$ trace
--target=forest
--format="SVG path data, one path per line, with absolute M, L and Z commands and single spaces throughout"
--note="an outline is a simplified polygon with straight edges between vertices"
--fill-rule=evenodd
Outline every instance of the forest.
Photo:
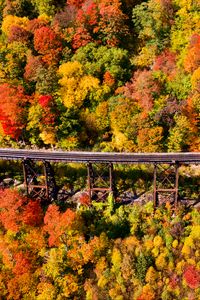
M 151 201 L 144 206 L 134 205 L 116 205 L 110 195 L 106 203 L 94 203 L 89 206 L 83 198 L 82 204 L 76 211 L 70 207 L 59 207 L 55 202 L 45 207 L 42 201 L 34 201 L 18 194 L 16 190 L 8 189 L 0 192 L 0 294 L 2 300 L 105 300 L 196 300 L 200 298 L 200 213 L 197 209 L 191 208 L 186 210 L 179 206 L 176 210 L 169 203 L 155 210 Z
M 62 149 L 68 151 L 79 150 L 111 152 L 200 152 L 200 0 L 32 0 L 0 0 L 0 147 L 31 149 Z M 119 201 L 110 193 L 105 201 L 89 201 L 87 193 L 81 193 L 78 202 L 55 199 L 47 203 L 44 199 L 33 199 L 16 187 L 0 186 L 0 296 L 1 300 L 200 300 L 200 207 L 185 204 L 175 206 L 167 199 L 155 208 L 152 201 L 125 204 Z M 118 165 L 116 186 L 118 193 L 129 192 L 137 196 L 152 189 L 152 166 L 126 168 Z M 59 189 L 76 192 L 84 189 L 86 182 L 86 169 L 70 164 L 57 164 L 54 168 Z M 199 199 L 199 170 L 194 165 L 181 167 L 179 196 L 186 198 L 192 195 L 195 201 Z M 18 181 L 22 186 L 22 174 L 19 163 L 0 161 L 0 185 L 4 181 Z M 44 176 L 38 176 L 42 183 Z
M 199 0 L 150 0 L 142 2 L 141 0 L 58 0 L 0 0 L 0 147 L 27 147 L 63 149 L 69 150 L 84 149 L 94 151 L 161 152 L 200 151 L 199 119 L 200 109 L 200 6 Z

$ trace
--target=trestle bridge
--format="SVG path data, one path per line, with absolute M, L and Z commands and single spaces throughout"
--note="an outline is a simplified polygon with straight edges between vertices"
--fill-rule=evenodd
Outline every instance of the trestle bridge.
M 77 152 L 41 150 L 29 150 L 6 148 L 0 148 L 0 160 L 22 160 L 24 176 L 24 183 L 26 188 L 27 194 L 32 196 L 34 198 L 38 198 L 42 197 L 48 200 L 56 199 L 57 195 L 57 188 L 55 180 L 54 172 L 50 162 L 79 163 L 87 164 L 87 188 L 90 199 L 94 198 L 94 195 L 100 192 L 102 196 L 115 191 L 114 171 L 114 165 L 119 164 L 154 164 L 153 185 L 153 197 L 154 205 L 158 206 L 158 198 L 159 194 L 166 193 L 171 194 L 174 200 L 174 204 L 177 205 L 178 201 L 179 185 L 179 168 L 181 165 L 200 164 L 200 152 L 188 153 L 119 153 L 89 152 Z M 37 160 L 38 161 L 42 162 L 44 171 L 44 184 L 39 183 L 36 165 Z M 107 176 L 98 173 L 96 166 L 100 164 L 103 165 L 105 170 L 107 170 Z

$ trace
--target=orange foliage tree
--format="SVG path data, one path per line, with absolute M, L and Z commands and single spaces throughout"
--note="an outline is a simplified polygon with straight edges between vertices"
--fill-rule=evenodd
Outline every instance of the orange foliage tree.
M 73 226 L 75 219 L 76 214 L 70 209 L 67 209 L 66 212 L 62 213 L 59 210 L 58 206 L 54 205 L 50 205 L 46 213 L 44 219 L 44 223 L 45 225 L 43 230 L 49 234 L 49 246 L 58 246 L 61 241 L 60 239 L 63 234 Z
M 43 61 L 49 64 L 57 60 L 62 49 L 62 44 L 59 37 L 50 27 L 44 26 L 37 29 L 35 30 L 34 35 L 34 47 L 37 52 L 38 50 L 38 53 L 43 55 L 42 60 L 43 58 Z
M 199 52 L 200 46 L 200 35 L 198 34 L 193 34 L 190 41 L 190 44 L 188 48 L 188 52 L 185 59 L 184 64 L 185 68 L 188 72 L 192 72 L 198 68 L 200 64 L 200 50 Z

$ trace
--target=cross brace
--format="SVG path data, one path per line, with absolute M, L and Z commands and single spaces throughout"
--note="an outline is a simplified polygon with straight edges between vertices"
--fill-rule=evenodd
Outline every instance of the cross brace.
M 87 164 L 88 176 L 88 180 L 87 178 L 88 183 L 88 187 L 89 199 L 91 200 L 95 199 L 100 200 L 104 200 L 108 196 L 110 192 L 115 193 L 114 177 L 113 170 L 113 164 L 111 163 L 107 163 L 98 165 L 94 163 L 89 163 Z
M 175 206 L 177 206 L 178 200 L 178 192 L 179 168 L 179 164 L 176 162 L 172 164 L 155 164 L 154 167 L 154 172 L 153 191 L 153 195 L 154 205 L 155 207 L 158 205 L 159 199 L 159 195 L 164 192 L 167 196 L 166 197 L 167 200 L 167 197 L 174 202 Z
M 41 174 L 41 170 L 38 170 L 38 167 L 34 161 L 30 159 L 24 159 L 23 164 L 24 182 L 26 189 L 27 195 L 31 197 L 32 198 L 38 198 L 43 199 L 49 201 L 56 199 L 57 195 L 57 188 L 54 176 L 54 172 L 53 169 L 48 161 L 42 161 L 43 167 L 43 174 Z

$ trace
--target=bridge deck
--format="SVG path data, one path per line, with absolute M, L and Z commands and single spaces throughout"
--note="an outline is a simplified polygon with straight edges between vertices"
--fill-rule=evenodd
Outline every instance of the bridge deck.
M 36 160 L 42 160 L 58 162 L 69 162 L 86 163 L 90 162 L 103 163 L 122 163 L 126 164 L 141 163 L 177 163 L 175 162 L 188 164 L 195 163 L 200 164 L 200 152 L 192 152 L 170 153 L 120 153 L 108 152 L 110 153 L 102 152 L 77 152 L 41 150 L 28 150 L 20 149 L 4 148 L 0 148 L 0 159 L 9 160 L 22 160 L 26 158 Z

